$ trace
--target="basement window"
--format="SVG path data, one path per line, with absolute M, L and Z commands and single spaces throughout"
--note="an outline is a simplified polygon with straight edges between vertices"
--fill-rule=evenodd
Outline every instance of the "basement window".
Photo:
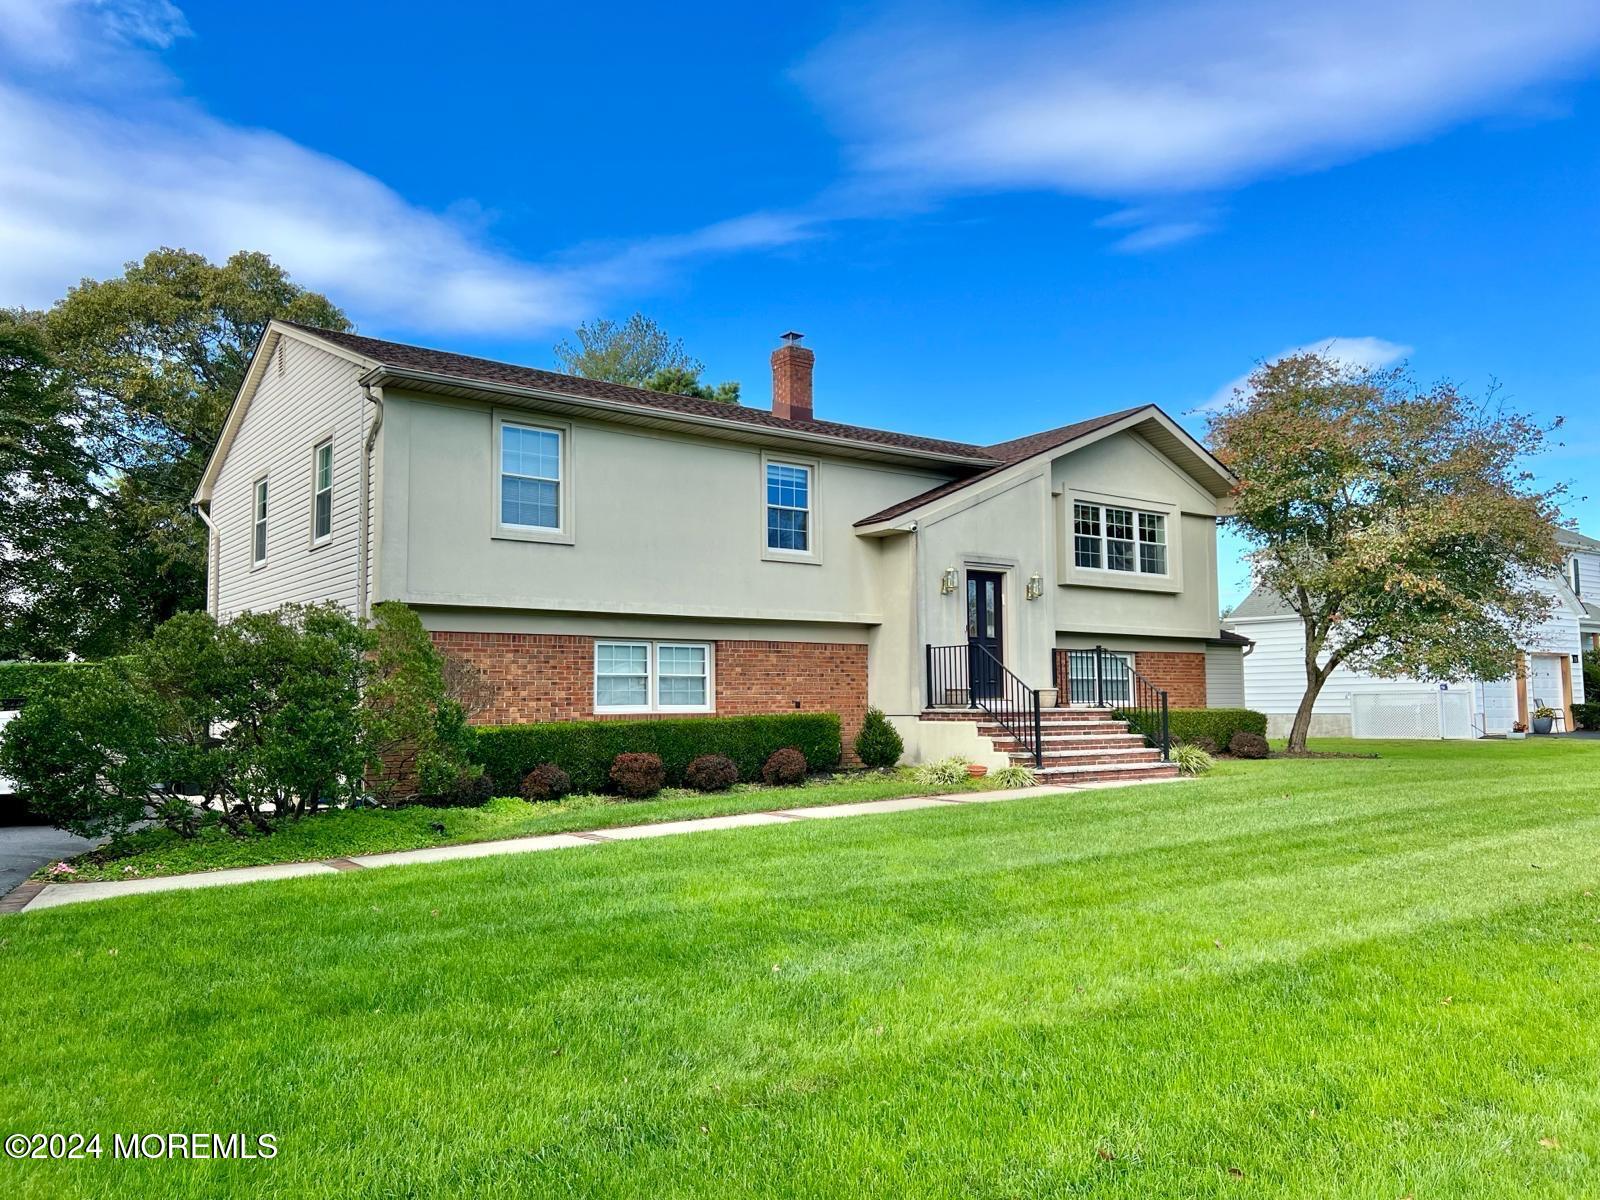
M 594 707 L 596 712 L 712 712 L 712 670 L 713 652 L 710 644 L 644 641 L 598 641 L 595 645 L 595 682 Z

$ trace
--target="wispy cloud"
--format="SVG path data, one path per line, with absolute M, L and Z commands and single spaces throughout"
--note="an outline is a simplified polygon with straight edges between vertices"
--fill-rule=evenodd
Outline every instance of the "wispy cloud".
M 692 232 L 527 261 L 494 247 L 469 205 L 446 215 L 416 206 L 368 173 L 269 131 L 227 124 L 181 96 L 149 51 L 188 33 L 181 13 L 165 0 L 88 3 L 0 1 L 0 195 L 0 293 L 7 303 L 45 305 L 81 276 L 113 273 L 124 261 L 158 245 L 179 245 L 216 257 L 242 248 L 266 250 L 301 282 L 326 292 L 362 319 L 396 330 L 539 332 L 569 326 L 622 292 L 649 288 L 678 264 L 709 256 L 785 244 L 809 235 L 805 217 L 754 213 Z M 62 66 L 116 67 L 87 80 Z
M 1330 337 L 1286 349 L 1261 361 L 1266 365 L 1299 353 L 1318 353 L 1353 367 L 1380 368 L 1394 364 L 1412 353 L 1412 347 L 1373 337 Z M 1245 372 L 1220 387 L 1203 403 L 1192 409 L 1189 413 L 1208 413 L 1217 411 L 1248 387 L 1250 372 Z
M 1463 4 L 1456 0 L 1351 0 L 1335 5 L 1287 5 L 1278 0 L 1213 0 L 1203 3 L 1127 3 L 1009 17 L 972 10 L 897 10 L 826 43 L 799 69 L 798 76 L 850 141 L 857 170 L 888 193 L 1041 188 L 1118 200 L 1232 187 L 1270 174 L 1326 165 L 1417 138 L 1454 122 L 1518 102 L 1530 86 L 1565 74 L 1600 50 L 1600 7 L 1591 0 L 1546 0 L 1538 4 Z M 1157 221 L 1121 241 L 1122 250 L 1168 245 L 1203 231 L 1200 221 Z

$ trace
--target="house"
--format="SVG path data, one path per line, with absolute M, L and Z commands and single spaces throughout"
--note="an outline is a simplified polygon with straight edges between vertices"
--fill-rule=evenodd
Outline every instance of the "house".
M 1557 537 L 1567 557 L 1561 573 L 1539 582 L 1550 599 L 1549 614 L 1519 653 L 1515 676 L 1500 680 L 1467 679 L 1442 683 L 1406 678 L 1383 678 L 1340 667 L 1333 672 L 1314 705 L 1311 733 L 1316 736 L 1467 738 L 1505 734 L 1516 723 L 1528 724 L 1534 709 L 1542 704 L 1562 711 L 1564 729 L 1575 728 L 1572 705 L 1584 702 L 1581 656 L 1583 649 L 1600 647 L 1600 606 L 1584 596 L 1600 598 L 1600 541 L 1562 528 Z M 1244 664 L 1246 705 L 1267 714 L 1270 736 L 1286 735 L 1305 691 L 1304 634 L 1300 619 L 1276 593 L 1258 586 L 1223 622 L 1224 626 L 1254 642 Z
M 1000 694 L 1041 692 L 1046 739 L 1103 770 L 1164 771 L 1140 743 L 1096 714 L 1049 703 L 1059 674 L 1063 701 L 1125 703 L 1161 690 L 1172 707 L 1236 706 L 1244 699 L 1239 638 L 1219 629 L 1215 520 L 1226 510 L 1233 477 L 1158 407 L 1144 405 L 986 446 L 827 421 L 813 410 L 814 353 L 793 334 L 772 354 L 772 407 L 747 407 L 654 392 L 382 340 L 274 322 L 263 335 L 194 500 L 210 529 L 207 607 L 220 618 L 290 602 L 335 601 L 359 613 L 382 599 L 411 604 L 442 650 L 480 666 L 495 690 L 481 721 L 514 722 L 626 715 L 838 711 L 848 746 L 870 703 L 882 708 L 905 734 L 910 758 L 957 751 L 1003 763 L 1019 748 L 991 719 Z M 1080 732 L 1058 728 L 1072 719 L 1099 718 Z M 1055 754 L 1047 767 L 1088 767 Z

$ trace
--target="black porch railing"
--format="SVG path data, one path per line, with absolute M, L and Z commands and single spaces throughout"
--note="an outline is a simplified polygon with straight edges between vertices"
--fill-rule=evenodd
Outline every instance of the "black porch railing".
M 1168 694 L 1134 670 L 1129 656 L 1097 646 L 1091 649 L 1059 651 L 1055 656 L 1055 681 L 1061 704 L 1110 708 L 1127 720 L 1131 729 L 1142 734 L 1161 754 L 1162 761 L 1169 761 L 1171 748 Z
M 1003 664 L 988 648 L 975 641 L 953 646 L 925 645 L 927 702 L 932 707 L 965 707 L 984 711 L 1013 738 L 1031 758 L 1035 767 L 1042 766 L 1042 744 L 1039 690 L 1029 687 Z

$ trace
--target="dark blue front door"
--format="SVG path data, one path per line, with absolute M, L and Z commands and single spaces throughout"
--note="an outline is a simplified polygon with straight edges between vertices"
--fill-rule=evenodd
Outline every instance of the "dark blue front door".
M 996 572 L 967 571 L 967 632 L 969 647 L 969 678 L 974 699 L 996 697 L 1000 691 L 1003 650 L 1002 574 Z

